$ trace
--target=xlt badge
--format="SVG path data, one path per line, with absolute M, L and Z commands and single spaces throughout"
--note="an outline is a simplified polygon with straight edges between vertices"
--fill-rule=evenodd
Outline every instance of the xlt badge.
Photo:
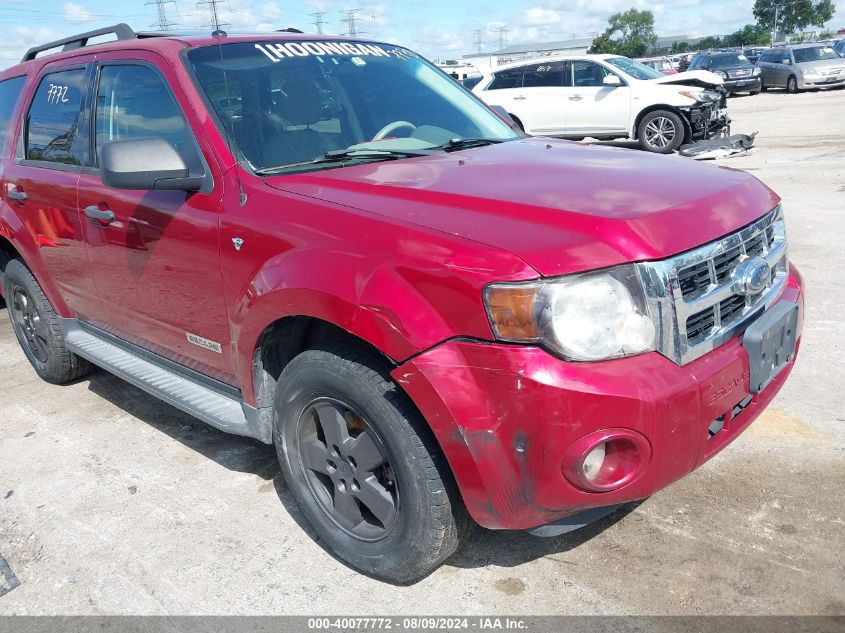
M 220 343 L 186 332 L 187 339 L 191 344 L 222 354 L 222 346 Z

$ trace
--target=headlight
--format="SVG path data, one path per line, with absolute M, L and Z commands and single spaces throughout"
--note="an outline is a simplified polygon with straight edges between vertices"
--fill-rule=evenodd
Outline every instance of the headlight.
M 494 284 L 485 288 L 484 299 L 492 329 L 497 339 L 510 342 L 538 343 L 570 360 L 594 361 L 635 355 L 654 350 L 656 343 L 656 327 L 648 311 L 639 270 L 634 264 L 608 270 L 574 275 L 551 280 L 525 283 Z
M 814 69 L 810 67 L 807 68 L 799 69 L 801 73 L 805 76 L 814 76 L 818 75 L 818 72 Z
M 761 70 L 759 67 L 755 67 L 752 72 L 753 77 L 754 76 L 758 76 L 761 74 Z
M 716 70 L 712 72 L 723 79 L 727 78 L 727 74 L 724 71 Z

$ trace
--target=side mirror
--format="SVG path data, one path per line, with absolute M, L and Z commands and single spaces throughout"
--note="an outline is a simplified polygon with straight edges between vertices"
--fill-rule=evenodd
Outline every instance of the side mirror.
M 613 74 L 605 75 L 602 81 L 604 86 L 614 87 L 618 87 L 622 85 L 622 81 L 618 76 Z
M 785 65 L 791 65 L 791 61 L 789 58 L 785 58 L 781 60 L 781 63 Z
M 185 160 L 169 142 L 159 137 L 149 137 L 105 142 L 100 153 L 101 178 L 105 185 L 119 189 L 146 190 L 171 190 L 194 191 L 201 189 L 205 176 L 192 176 Z

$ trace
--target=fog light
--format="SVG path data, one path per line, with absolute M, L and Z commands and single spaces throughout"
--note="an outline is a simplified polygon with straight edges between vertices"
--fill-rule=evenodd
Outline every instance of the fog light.
M 639 433 L 630 429 L 608 429 L 590 433 L 575 442 L 565 451 L 561 465 L 562 471 L 567 480 L 579 489 L 589 492 L 607 492 L 618 489 L 631 483 L 643 474 L 651 456 L 651 448 L 646 438 Z
M 599 474 L 600 471 L 605 459 L 606 449 L 606 443 L 601 443 L 589 452 L 589 453 L 584 460 L 582 466 L 583 473 L 585 478 L 590 481 L 594 481 Z

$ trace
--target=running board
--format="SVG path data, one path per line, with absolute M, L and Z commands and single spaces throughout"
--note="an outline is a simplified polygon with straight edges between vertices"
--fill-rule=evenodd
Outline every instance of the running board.
M 70 351 L 156 397 L 218 429 L 228 433 L 256 438 L 266 443 L 271 443 L 271 430 L 263 424 L 257 410 L 244 404 L 241 399 L 221 392 L 153 360 L 132 352 L 130 348 L 112 341 L 108 334 L 98 335 L 97 330 L 89 326 L 83 326 L 77 319 L 62 319 L 65 338 L 65 344 Z

